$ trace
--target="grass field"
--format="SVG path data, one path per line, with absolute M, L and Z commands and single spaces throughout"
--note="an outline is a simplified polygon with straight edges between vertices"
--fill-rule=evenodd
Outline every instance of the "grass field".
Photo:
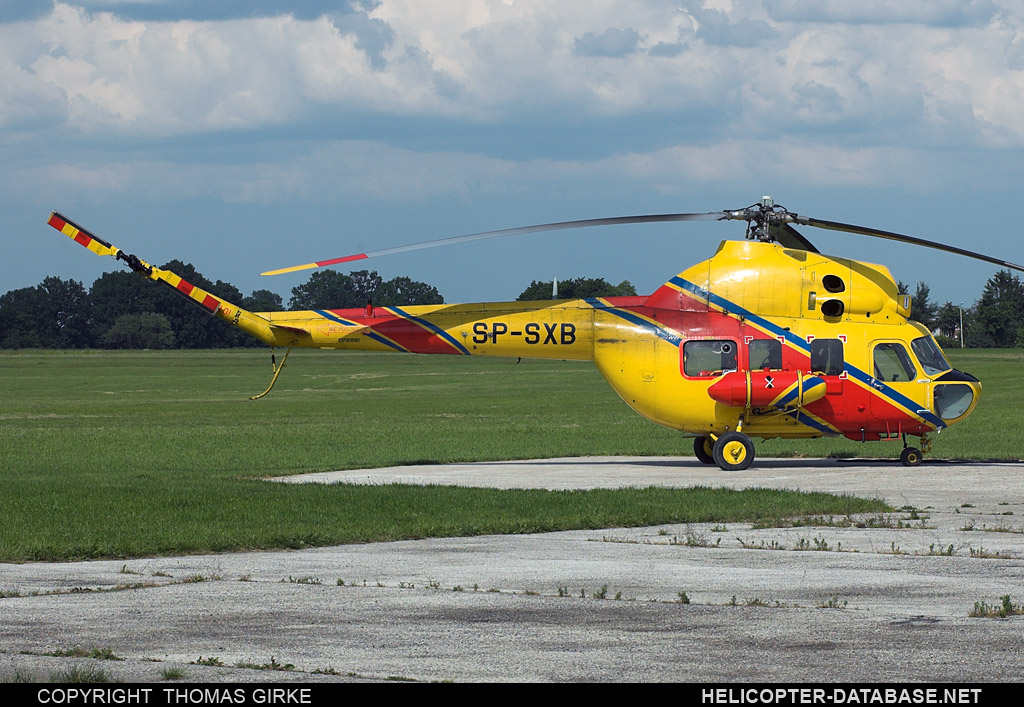
M 248 396 L 263 390 L 270 378 L 269 356 L 262 350 L 187 352 L 1 352 L 0 365 L 0 561 L 118 557 L 255 548 L 290 547 L 398 538 L 762 518 L 793 514 L 867 512 L 882 508 L 857 499 L 769 492 L 657 490 L 562 492 L 400 487 L 298 487 L 261 483 L 260 476 L 417 463 L 587 455 L 690 455 L 690 440 L 638 417 L 619 400 L 590 364 L 477 358 L 299 352 L 293 354 L 275 390 L 264 400 L 248 401 Z M 978 411 L 968 421 L 938 436 L 933 451 L 939 457 L 1024 457 L 1020 409 L 1022 351 L 952 352 L 953 364 L 977 375 L 986 386 Z M 898 455 L 899 445 L 816 440 L 758 442 L 759 456 Z

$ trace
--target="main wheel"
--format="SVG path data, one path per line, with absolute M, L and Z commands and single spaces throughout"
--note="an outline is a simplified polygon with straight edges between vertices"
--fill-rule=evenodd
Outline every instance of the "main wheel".
M 698 437 L 694 438 L 694 451 L 695 455 L 699 461 L 705 464 L 715 464 L 714 451 L 714 443 L 711 437 Z
M 912 447 L 908 447 L 903 449 L 900 455 L 900 461 L 905 466 L 917 466 L 921 464 L 922 458 L 922 454 L 920 450 Z
M 754 457 L 754 449 L 752 441 L 745 434 L 733 431 L 720 436 L 714 446 L 713 454 L 715 463 L 723 470 L 728 471 L 744 470 L 749 467 Z

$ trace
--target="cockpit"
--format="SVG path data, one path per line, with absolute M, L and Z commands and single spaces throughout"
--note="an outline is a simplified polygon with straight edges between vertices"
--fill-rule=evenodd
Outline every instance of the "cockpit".
M 959 419 L 970 411 L 980 391 L 980 381 L 969 374 L 953 369 L 930 334 L 914 339 L 911 343 L 911 348 L 925 374 L 933 383 L 933 409 L 940 418 L 947 422 Z

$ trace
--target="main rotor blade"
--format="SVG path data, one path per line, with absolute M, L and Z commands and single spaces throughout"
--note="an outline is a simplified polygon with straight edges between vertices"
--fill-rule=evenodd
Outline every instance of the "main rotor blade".
M 902 234 L 882 230 L 801 216 L 797 216 L 795 222 L 801 224 L 831 230 L 840 231 L 875 237 L 927 247 L 983 261 L 1024 272 L 1024 266 L 1015 264 L 1005 260 L 970 251 L 957 247 Z
M 410 251 L 486 239 L 526 234 L 538 232 L 590 227 L 646 223 L 715 220 L 723 220 L 730 217 L 724 212 L 699 213 L 657 214 L 578 220 L 543 224 L 462 235 L 335 258 L 260 273 L 265 276 L 282 274 Z
M 813 253 L 818 253 L 820 252 L 814 245 L 795 229 L 788 224 L 784 224 L 781 228 L 774 230 L 773 234 L 776 241 L 786 248 L 798 250 L 804 250 Z

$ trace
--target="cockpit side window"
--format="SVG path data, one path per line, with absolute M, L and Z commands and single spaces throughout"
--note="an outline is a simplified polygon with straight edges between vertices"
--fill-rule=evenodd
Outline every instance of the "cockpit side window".
M 899 343 L 880 343 L 875 346 L 873 352 L 874 377 L 880 380 L 892 382 L 911 381 L 915 379 L 917 374 L 911 359 L 904 346 Z
M 911 348 L 924 370 L 926 375 L 931 376 L 949 371 L 952 367 L 945 358 L 939 347 L 931 336 L 925 336 L 912 340 Z

